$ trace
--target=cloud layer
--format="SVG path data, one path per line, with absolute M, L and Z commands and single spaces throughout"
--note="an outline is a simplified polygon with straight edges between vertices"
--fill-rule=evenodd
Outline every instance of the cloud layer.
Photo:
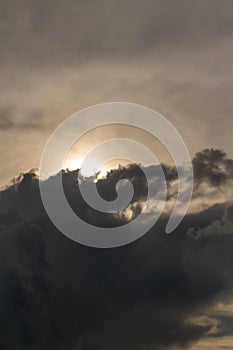
M 233 241 L 232 209 L 228 200 L 217 203 L 210 203 L 205 209 L 190 211 L 174 234 L 166 235 L 164 229 L 168 218 L 166 213 L 144 237 L 130 245 L 114 249 L 95 249 L 82 246 L 66 238 L 52 225 L 44 211 L 40 198 L 37 177 L 32 171 L 21 175 L 0 194 L 0 235 L 1 277 L 0 300 L 1 311 L 0 318 L 0 340 L 2 349 L 33 349 L 116 350 L 133 348 L 137 350 L 168 349 L 186 349 L 198 340 L 221 331 L 221 317 L 211 314 L 211 310 L 220 303 L 231 299 L 233 291 L 233 259 L 232 255 Z M 220 182 L 212 181 L 216 173 L 216 161 L 224 175 L 220 178 L 226 189 L 232 180 L 229 168 L 224 166 L 227 158 L 220 150 L 206 150 L 196 155 L 194 159 L 197 187 L 206 182 L 207 196 L 211 187 L 217 189 L 221 198 Z M 113 225 L 125 224 L 121 216 L 114 217 L 102 216 L 85 206 L 77 189 L 77 172 L 64 172 L 63 177 L 66 194 L 74 209 L 88 221 L 101 225 Z M 136 194 L 132 202 L 139 204 L 145 200 L 145 187 L 142 175 L 134 166 L 112 171 L 107 178 L 98 184 L 100 192 L 104 198 L 114 196 L 114 185 L 121 178 L 128 178 L 133 182 Z M 168 182 L 176 181 L 176 177 L 171 168 L 165 166 Z M 223 229 L 214 230 L 215 221 L 221 222 Z M 203 231 L 211 225 L 213 229 L 207 234 Z M 203 164 L 207 164 L 208 171 L 203 171 Z

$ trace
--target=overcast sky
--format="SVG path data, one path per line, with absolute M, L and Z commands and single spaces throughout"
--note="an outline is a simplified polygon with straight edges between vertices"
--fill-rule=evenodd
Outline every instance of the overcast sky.
M 129 101 L 152 107 L 169 119 L 181 133 L 192 154 L 206 147 L 224 148 L 229 156 L 233 156 L 232 141 L 232 114 L 233 106 L 232 91 L 233 69 L 233 5 L 231 0 L 198 0 L 112 1 L 62 1 L 58 0 L 26 1 L 9 0 L 0 2 L 0 39 L 1 45 L 0 68 L 1 77 L 0 82 L 0 136 L 1 158 L 0 183 L 3 184 L 20 172 L 38 166 L 42 150 L 50 134 L 59 123 L 76 111 L 94 104 L 112 101 Z

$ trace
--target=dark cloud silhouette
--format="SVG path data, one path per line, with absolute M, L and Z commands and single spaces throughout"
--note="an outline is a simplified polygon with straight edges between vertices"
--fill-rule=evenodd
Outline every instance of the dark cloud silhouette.
M 44 336 L 46 328 L 41 323 L 47 322 L 45 317 L 49 294 L 49 282 L 47 274 L 46 249 L 44 239 L 44 233 L 39 227 L 22 220 L 16 211 L 10 210 L 5 216 L 1 215 L 0 219 L 1 225 L 1 249 L 0 254 L 1 264 L 0 273 L 1 277 L 0 298 L 1 309 L 0 318 L 1 332 L 0 330 L 1 346 L 4 349 L 14 348 L 16 347 L 20 349 L 30 348 L 31 344 L 36 344 L 40 338 Z
M 233 241 L 232 206 L 227 203 L 211 204 L 207 209 L 188 214 L 175 232 L 170 235 L 165 235 L 164 230 L 168 217 L 165 213 L 153 228 L 141 239 L 129 245 L 114 249 L 95 249 L 82 246 L 70 240 L 56 230 L 45 213 L 40 198 L 37 175 L 33 171 L 19 175 L 12 184 L 0 192 L 0 255 L 1 259 L 0 288 L 0 335 L 1 349 L 42 349 L 46 350 L 61 349 L 87 350 L 96 349 L 165 349 L 175 345 L 185 350 L 193 342 L 205 336 L 216 328 L 214 320 L 206 318 L 204 323 L 197 320 L 218 302 L 223 301 L 233 293 L 233 259 L 232 255 Z M 101 180 L 97 185 L 102 196 L 108 199 L 115 198 L 114 186 L 120 178 L 128 178 L 133 182 L 136 193 L 132 201 L 137 204 L 146 199 L 146 184 L 142 172 L 135 165 L 111 171 L 106 180 Z M 121 218 L 102 216 L 85 206 L 77 188 L 77 171 L 63 173 L 64 187 L 67 197 L 75 210 L 88 221 L 102 226 L 106 220 L 111 226 L 122 224 Z M 216 170 L 216 166 L 209 166 L 210 161 L 214 164 L 227 160 L 223 152 L 215 150 L 205 150 L 195 156 L 195 172 L 198 182 L 203 181 L 208 177 L 210 186 L 216 186 L 220 183 L 212 180 Z M 231 231 L 194 235 L 186 234 L 192 229 L 205 229 L 216 221 L 231 222 Z M 170 167 L 164 167 L 168 181 L 176 181 L 176 176 Z M 203 163 L 208 165 L 208 171 L 203 171 Z M 225 178 L 231 176 L 225 167 Z
M 196 182 L 201 182 L 205 181 L 209 183 L 214 186 L 218 186 L 225 183 L 227 180 L 232 179 L 233 175 L 233 161 L 227 158 L 226 154 L 223 150 L 213 149 L 205 149 L 205 150 L 196 154 L 193 160 L 194 174 Z

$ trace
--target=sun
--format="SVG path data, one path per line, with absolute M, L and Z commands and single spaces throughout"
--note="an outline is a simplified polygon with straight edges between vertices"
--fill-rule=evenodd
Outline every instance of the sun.
M 98 180 L 105 178 L 110 171 L 119 168 L 119 166 L 125 166 L 129 164 L 129 161 L 121 159 L 117 159 L 107 162 L 104 164 L 100 165 L 96 159 L 90 158 L 89 159 L 84 161 L 85 157 L 78 157 L 74 155 L 70 155 L 72 156 L 68 156 L 64 163 L 63 168 L 72 171 L 80 169 L 81 175 L 85 177 L 94 177 Z
M 70 158 L 72 159 L 67 159 L 64 164 L 64 169 L 67 169 L 71 171 L 75 170 L 80 169 L 81 174 L 85 177 L 90 177 L 95 176 L 95 174 L 99 171 L 97 162 L 95 160 L 91 159 L 90 159 L 83 164 L 83 160 L 85 159 L 79 158 Z

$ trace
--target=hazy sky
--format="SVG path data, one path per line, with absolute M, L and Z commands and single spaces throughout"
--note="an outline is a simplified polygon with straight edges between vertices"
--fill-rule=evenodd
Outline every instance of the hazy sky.
M 2 184 L 20 172 L 38 166 L 42 150 L 49 135 L 60 122 L 79 109 L 98 103 L 113 101 L 126 101 L 138 103 L 154 108 L 169 119 L 181 133 L 192 154 L 206 147 L 224 148 L 229 156 L 233 155 L 231 134 L 233 102 L 232 95 L 233 63 L 233 4 L 231 0 L 223 0 L 129 1 L 62 1 L 58 0 L 38 1 L 11 1 L 0 2 L 0 39 L 1 45 L 0 68 L 1 72 L 0 87 L 1 98 L 0 107 L 0 136 L 1 158 L 0 183 Z

